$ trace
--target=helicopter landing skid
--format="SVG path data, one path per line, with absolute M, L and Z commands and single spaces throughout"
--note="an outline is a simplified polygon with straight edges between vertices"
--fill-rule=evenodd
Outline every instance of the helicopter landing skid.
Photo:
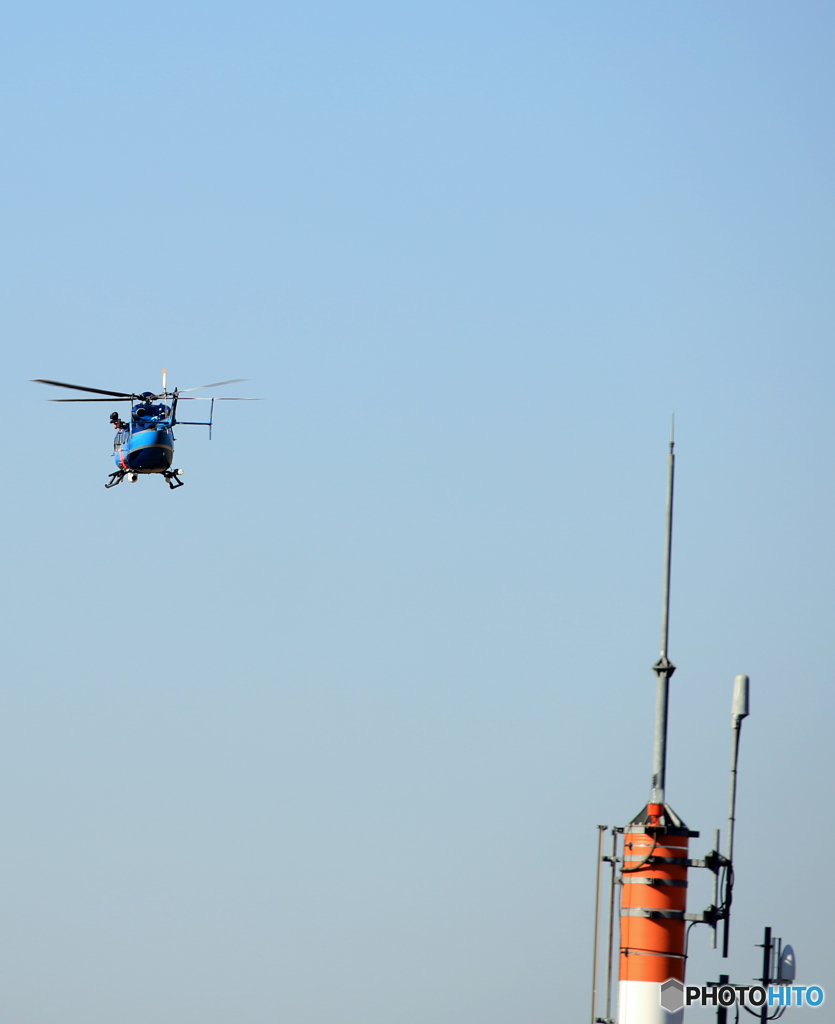
M 121 483 L 126 474 L 125 470 L 120 470 L 110 474 L 109 479 L 110 482 L 105 484 L 105 488 L 108 489 L 115 486 L 120 483 Z
M 134 472 L 119 470 L 109 475 L 109 482 L 104 485 L 107 490 L 119 484 L 127 477 L 132 482 L 136 482 L 138 475 Z M 182 470 L 172 470 L 163 472 L 163 476 L 171 489 L 176 489 L 182 486 L 184 482 L 180 478 L 183 472 Z

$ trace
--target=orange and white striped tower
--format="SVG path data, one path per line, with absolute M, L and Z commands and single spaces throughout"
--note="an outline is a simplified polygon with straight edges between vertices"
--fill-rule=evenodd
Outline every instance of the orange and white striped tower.
M 661 1006 L 661 986 L 672 979 L 683 984 L 685 975 L 685 923 L 689 838 L 699 834 L 689 830 L 665 801 L 666 751 L 669 681 L 676 668 L 668 658 L 670 586 L 675 458 L 672 431 L 669 452 L 661 656 L 653 667 L 657 677 L 657 690 L 652 786 L 649 802 L 624 830 L 621 920 L 618 1024 L 682 1024 L 683 1010 L 669 1012 Z

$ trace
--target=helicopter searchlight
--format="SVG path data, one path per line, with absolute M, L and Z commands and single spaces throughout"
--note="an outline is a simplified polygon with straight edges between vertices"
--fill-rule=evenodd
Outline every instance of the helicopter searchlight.
M 215 401 L 260 401 L 255 398 L 194 396 L 183 393 L 243 382 L 243 377 L 191 388 L 167 391 L 167 371 L 163 368 L 161 393 L 128 393 L 92 388 L 38 378 L 34 382 L 108 397 L 57 399 L 50 400 L 58 402 L 130 402 L 130 418 L 125 422 L 117 411 L 111 414 L 110 421 L 116 432 L 113 449 L 116 471 L 110 474 L 105 487 L 109 489 L 125 480 L 136 483 L 140 475 L 161 474 L 172 490 L 183 486 L 183 469 L 172 468 L 175 438 L 172 431 L 175 425 L 207 425 L 211 437 Z M 180 401 L 210 401 L 209 421 L 186 421 L 177 418 L 177 406 Z

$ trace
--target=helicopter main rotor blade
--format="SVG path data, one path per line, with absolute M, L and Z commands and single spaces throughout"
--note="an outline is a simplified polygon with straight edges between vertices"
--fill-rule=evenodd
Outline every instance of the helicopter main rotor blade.
M 42 383 L 48 385 L 110 396 L 120 398 L 133 398 L 132 394 L 92 388 L 74 385 L 67 383 L 43 379 L 34 379 L 32 382 Z
M 57 399 L 49 400 L 52 402 L 70 403 L 89 402 L 94 402 L 109 403 L 134 401 L 129 397 L 127 398 L 112 398 L 90 399 Z
M 182 389 L 179 393 L 210 388 L 227 385 L 229 384 L 243 382 L 248 379 L 239 378 L 238 379 L 234 379 L 186 389 Z
M 219 397 L 214 399 L 201 397 L 189 396 L 183 396 L 179 399 L 183 401 L 190 400 L 215 401 L 260 401 L 260 398 L 236 397 Z

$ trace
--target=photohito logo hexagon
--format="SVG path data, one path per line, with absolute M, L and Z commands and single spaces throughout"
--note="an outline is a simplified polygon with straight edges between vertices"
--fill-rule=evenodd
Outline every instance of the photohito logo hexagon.
M 661 985 L 660 994 L 660 999 L 661 1005 L 666 1011 L 671 1012 L 677 1011 L 683 1007 L 684 1003 L 683 993 L 684 987 L 682 983 L 673 979 L 671 979 Z

